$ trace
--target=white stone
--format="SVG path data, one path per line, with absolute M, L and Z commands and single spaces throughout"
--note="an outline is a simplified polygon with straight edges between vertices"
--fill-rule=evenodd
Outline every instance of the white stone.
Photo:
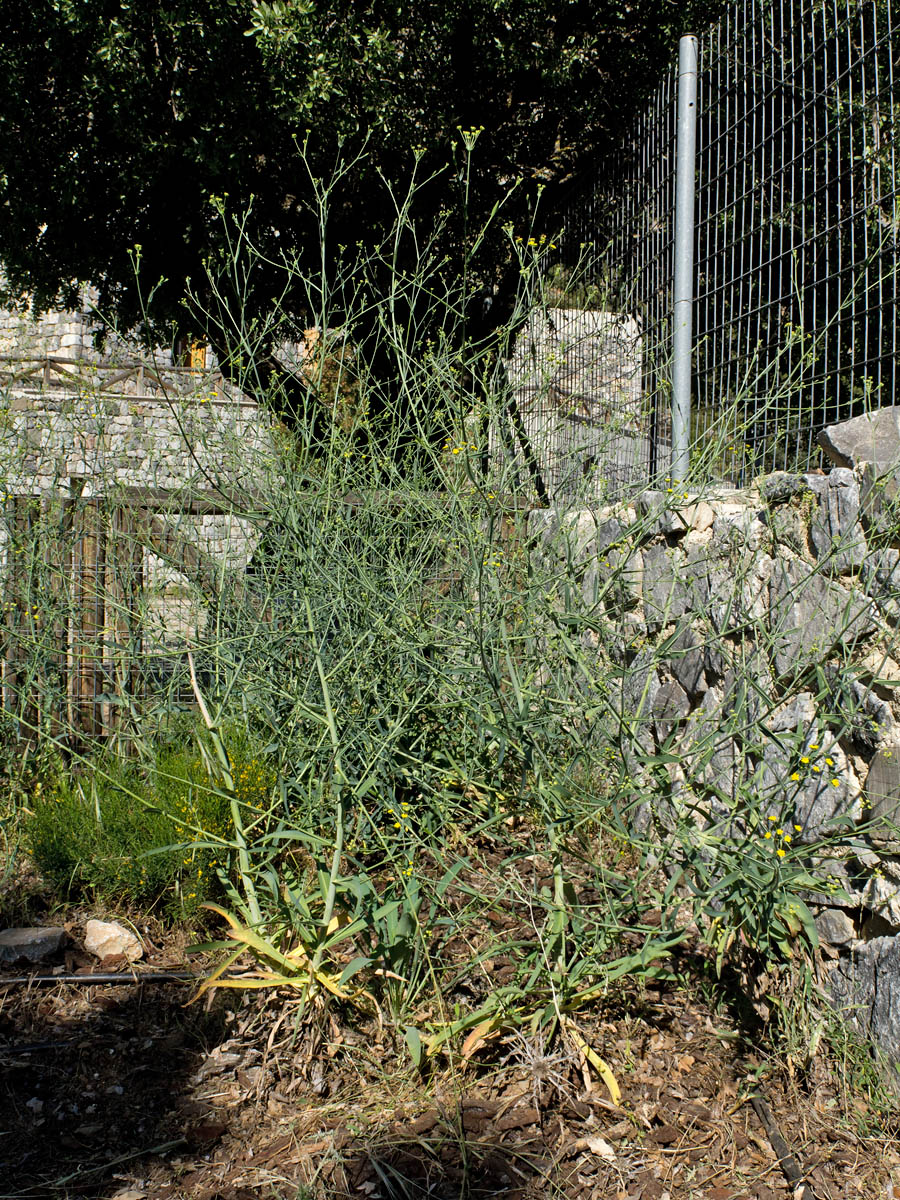
M 106 922 L 93 919 L 86 922 L 85 931 L 84 946 L 87 951 L 101 959 L 115 955 L 123 955 L 131 962 L 139 960 L 144 954 L 143 946 L 134 933 L 116 922 Z

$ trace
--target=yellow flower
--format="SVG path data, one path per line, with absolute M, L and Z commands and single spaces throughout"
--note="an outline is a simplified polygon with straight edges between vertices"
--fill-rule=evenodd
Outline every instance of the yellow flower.
M 838 778 L 834 778 L 830 781 L 833 787 L 838 787 L 840 786 L 840 782 Z
M 767 819 L 772 822 L 773 822 L 777 821 L 777 817 L 770 815 Z
M 765 840 L 766 839 L 771 839 L 773 835 L 771 831 L 767 831 L 764 835 Z
M 809 764 L 810 760 L 808 756 L 803 756 L 800 760 L 802 764 Z
M 783 857 L 786 855 L 786 851 L 784 849 L 780 848 L 776 851 L 776 853 L 778 857 Z
M 783 840 L 786 843 L 791 843 L 792 839 L 791 834 L 786 834 L 788 835 L 784 835 Z
M 794 830 L 798 832 L 802 832 L 802 826 L 798 824 L 794 824 Z
M 795 772 L 791 774 L 790 779 L 793 781 L 799 781 L 800 777 L 798 773 Z

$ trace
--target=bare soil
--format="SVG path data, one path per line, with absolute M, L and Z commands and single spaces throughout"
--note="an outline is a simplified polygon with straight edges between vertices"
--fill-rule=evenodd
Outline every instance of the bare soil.
M 781 1134 L 807 1184 L 806 1200 L 847 1200 L 900 1195 L 900 1148 L 885 1112 L 876 1113 L 821 1050 L 802 1064 L 785 1059 L 768 1070 L 734 1013 L 687 988 L 628 986 L 578 1017 L 582 1036 L 609 1064 L 623 1091 L 619 1106 L 570 1050 L 520 1033 L 499 1040 L 463 1067 L 439 1063 L 427 1078 L 414 1072 L 405 1049 L 386 1024 L 338 1009 L 305 1013 L 289 992 L 217 995 L 213 1002 L 184 1006 L 192 990 L 181 983 L 92 985 L 87 974 L 80 983 L 30 986 L 0 982 L 0 1197 L 124 1200 L 302 1200 L 309 1197 L 560 1199 L 564 1200 L 800 1200 L 803 1196 L 772 1143 Z M 185 939 L 146 925 L 147 961 L 140 970 L 185 966 Z M 83 914 L 73 914 L 66 970 L 88 972 L 98 965 L 78 949 Z

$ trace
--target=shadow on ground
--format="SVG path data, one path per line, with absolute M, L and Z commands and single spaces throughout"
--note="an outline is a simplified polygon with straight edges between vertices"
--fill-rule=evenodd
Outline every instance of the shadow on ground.
M 185 988 L 171 985 L 96 987 L 65 985 L 42 990 L 0 985 L 0 1198 L 88 1198 L 112 1194 L 123 1186 L 116 1183 L 138 1159 L 184 1147 L 203 1137 L 205 1111 L 190 1098 L 190 1080 L 201 1051 L 220 1040 L 224 1031 L 223 1014 L 206 1012 L 199 1006 L 184 1009 Z

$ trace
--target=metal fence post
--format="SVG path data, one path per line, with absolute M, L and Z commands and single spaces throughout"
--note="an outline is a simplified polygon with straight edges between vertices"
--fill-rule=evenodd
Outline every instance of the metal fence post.
M 686 35 L 679 40 L 674 245 L 672 368 L 672 453 L 671 476 L 673 481 L 684 482 L 689 474 L 690 414 L 692 379 L 692 325 L 694 294 L 694 227 L 698 44 L 696 36 Z

